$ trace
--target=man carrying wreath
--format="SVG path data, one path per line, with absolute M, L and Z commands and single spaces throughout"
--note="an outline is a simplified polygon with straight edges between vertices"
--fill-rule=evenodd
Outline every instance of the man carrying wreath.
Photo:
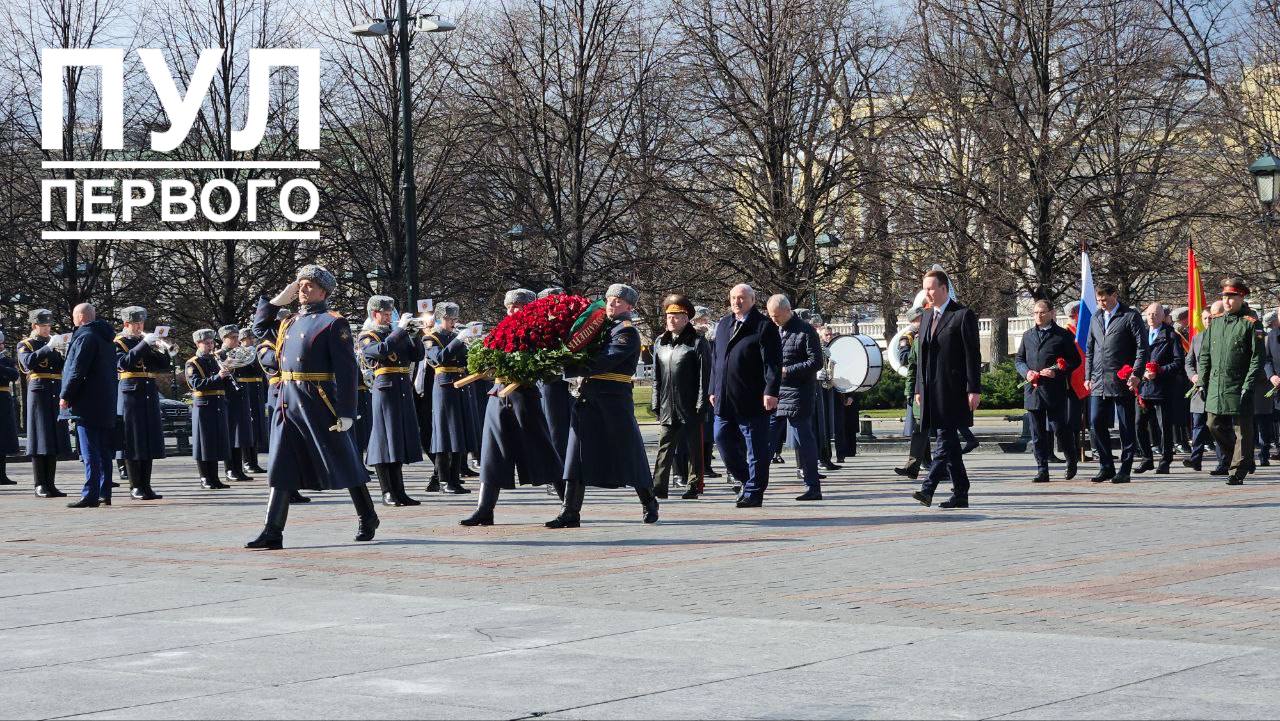
M 1016 370 L 1026 381 L 1024 388 L 1024 406 L 1029 417 L 1034 456 L 1038 470 L 1033 482 L 1042 483 L 1050 481 L 1048 466 L 1055 436 L 1067 462 L 1065 479 L 1070 480 L 1075 476 L 1078 457 L 1075 434 L 1069 416 L 1069 379 L 1081 362 L 1073 334 L 1056 324 L 1054 306 L 1047 300 L 1036 301 L 1033 311 L 1035 326 L 1024 333 L 1015 361 Z

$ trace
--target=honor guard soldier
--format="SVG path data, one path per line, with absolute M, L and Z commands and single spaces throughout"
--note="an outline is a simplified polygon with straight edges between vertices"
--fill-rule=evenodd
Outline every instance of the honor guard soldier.
M 473 426 L 473 436 L 476 440 L 476 445 L 470 449 L 470 455 L 475 461 L 478 469 L 481 459 L 481 444 L 483 420 L 489 397 L 483 383 L 479 384 L 472 384 L 464 387 L 468 394 L 472 407 L 471 417 Z M 483 337 L 485 333 L 483 322 L 473 321 L 466 324 L 463 331 L 473 339 Z M 460 478 L 479 478 L 479 471 L 473 471 L 468 463 L 463 463 L 461 469 Z
M 131 489 L 130 496 L 137 500 L 157 500 L 163 498 L 152 489 L 151 482 L 153 462 L 166 456 L 157 380 L 171 376 L 173 364 L 165 343 L 154 333 L 144 333 L 147 311 L 139 306 L 130 306 L 121 311 L 122 330 L 114 339 L 118 380 L 117 411 L 123 422 L 123 437 L 116 457 L 124 463 Z
M 270 453 L 270 431 L 279 402 L 280 387 L 282 381 L 276 347 L 278 325 L 293 314 L 286 309 L 280 309 L 273 315 L 266 298 L 261 298 L 258 308 L 265 313 L 260 317 L 256 313 L 253 322 L 253 334 L 263 341 L 257 345 L 256 352 L 259 367 L 262 369 L 264 377 L 266 428 L 268 453 Z M 289 503 L 307 503 L 312 500 L 295 490 L 290 492 Z
M 1198 359 L 1198 373 L 1200 385 L 1205 388 L 1205 408 L 1208 415 L 1207 426 L 1221 451 L 1223 460 L 1231 465 L 1227 485 L 1242 485 L 1245 477 L 1254 470 L 1253 450 L 1255 439 L 1254 416 L 1254 388 L 1262 379 L 1265 331 L 1257 316 L 1244 300 L 1250 291 L 1242 278 L 1232 277 L 1221 281 L 1221 297 L 1224 313 L 1213 320 L 1205 331 Z
M 562 479 L 563 459 L 555 447 L 543 409 L 539 387 L 522 385 L 505 397 L 497 395 L 504 387 L 503 382 L 497 381 L 487 393 L 481 438 L 480 492 L 476 512 L 459 523 L 464 526 L 493 526 L 495 508 L 501 489 L 515 488 L 517 471 L 521 485 L 547 485 L 563 500 L 564 486 Z M 517 289 L 507 293 L 504 300 L 508 315 L 513 314 L 535 299 L 531 290 Z
M 572 401 L 569 382 L 563 378 L 540 382 L 539 389 L 542 395 L 541 402 L 544 415 L 558 454 L 563 458 L 567 448 Z M 563 295 L 564 289 L 557 287 L 549 287 L 538 293 L 537 298 L 540 300 L 551 295 Z
M 456 388 L 453 383 L 467 374 L 467 345 L 471 338 L 471 331 L 458 332 L 455 327 L 461 311 L 456 303 L 444 302 L 436 306 L 436 314 L 440 322 L 439 327 L 424 337 L 427 364 L 431 365 L 434 373 L 432 446 L 431 450 L 445 491 L 457 494 L 470 492 L 461 485 L 461 472 L 467 461 L 467 453 L 479 447 L 473 415 L 477 410 L 467 390 Z
M 254 446 L 244 451 L 242 459 L 244 469 L 250 472 L 265 474 L 266 470 L 259 465 L 258 452 L 265 453 L 269 452 L 267 419 L 266 414 L 266 380 L 259 362 L 256 360 L 246 367 L 243 374 L 236 377 L 238 381 L 244 389 L 246 397 L 250 400 L 249 405 Z M 250 325 L 239 328 L 240 346 L 254 350 L 256 359 L 256 335 Z
M 659 504 L 653 493 L 652 477 L 641 434 L 634 415 L 633 378 L 639 361 L 641 346 L 640 334 L 631 321 L 631 313 L 639 294 L 627 284 L 613 284 L 606 291 L 606 312 L 610 323 L 604 332 L 604 343 L 585 367 L 567 371 L 584 377 L 578 401 L 573 408 L 570 433 L 563 473 L 565 487 L 562 511 L 558 517 L 544 524 L 549 528 L 574 528 L 580 526 L 580 513 L 587 485 L 606 488 L 634 487 L 643 507 L 643 522 L 652 524 L 658 520 Z
M 356 340 L 355 350 L 360 367 L 361 372 L 357 382 L 357 414 L 352 432 L 355 437 L 359 459 L 365 459 L 367 452 L 372 430 L 372 402 L 371 389 L 374 377 L 372 370 L 366 365 L 360 352 L 358 336 L 363 331 L 362 327 L 354 323 L 350 323 L 353 336 Z
M 196 354 L 185 362 L 184 371 L 187 383 L 192 390 L 191 423 L 192 455 L 199 471 L 201 486 L 205 491 L 230 488 L 219 480 L 218 463 L 230 459 L 230 442 L 226 396 L 231 371 L 221 367 L 215 355 L 217 333 L 211 328 L 194 331 L 191 338 L 196 345 Z
M 244 547 L 251 549 L 282 549 L 283 531 L 287 520 L 290 491 L 306 488 L 317 490 L 348 490 L 360 518 L 355 541 L 372 541 L 380 522 L 366 484 L 370 480 L 358 457 L 353 434 L 358 368 L 350 326 L 340 314 L 329 309 L 328 298 L 336 288 L 336 278 L 326 269 L 315 264 L 300 267 L 295 281 L 270 300 L 259 300 L 257 314 L 265 318 L 296 298 L 300 305 L 298 313 L 281 322 L 276 338 L 282 383 L 279 404 L 271 425 L 271 454 L 268 465 L 269 498 L 264 531 Z
M 404 485 L 403 464 L 420 462 L 422 458 L 418 424 L 410 376 L 411 364 L 424 359 L 425 350 L 420 335 L 422 320 L 408 314 L 402 315 L 394 330 L 391 323 L 395 301 L 389 296 L 377 295 L 370 298 L 367 304 L 368 320 L 357 341 L 358 352 L 363 358 L 363 365 L 372 372 L 370 429 L 366 462 L 373 466 L 381 489 L 384 506 L 417 506 L 420 502 L 408 496 Z
M 36 496 L 44 498 L 64 497 L 66 494 L 58 490 L 55 483 L 56 466 L 59 454 L 71 454 L 69 430 L 67 420 L 59 420 L 59 396 L 65 357 L 50 342 L 52 312 L 46 309 L 37 309 L 29 312 L 32 334 L 17 345 L 18 368 L 27 376 L 26 412 L 27 450 L 32 462 Z
M 0 330 L 0 485 L 15 485 L 16 482 L 8 478 L 6 470 L 6 456 L 17 455 L 19 450 L 16 417 L 16 409 L 13 393 L 13 383 L 17 381 L 21 374 L 15 362 L 6 349 L 4 333 Z
M 227 480 L 242 481 L 254 480 L 244 472 L 244 457 L 254 446 L 252 416 L 250 408 L 251 401 L 247 384 L 240 383 L 243 376 L 250 376 L 255 372 L 246 366 L 231 369 L 226 388 L 227 423 L 230 436 L 229 454 L 226 465 L 225 475 Z M 228 351 L 239 347 L 239 327 L 233 324 L 222 326 L 217 332 L 223 346 L 214 354 L 221 365 L 228 361 Z

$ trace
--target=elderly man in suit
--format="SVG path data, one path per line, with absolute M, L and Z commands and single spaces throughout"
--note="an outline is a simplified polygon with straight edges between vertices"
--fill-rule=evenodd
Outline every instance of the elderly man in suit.
M 1015 363 L 1017 371 L 1026 381 L 1024 388 L 1024 406 L 1029 416 L 1034 456 L 1038 471 L 1032 482 L 1042 483 L 1050 481 L 1048 466 L 1054 435 L 1067 460 L 1065 480 L 1074 478 L 1078 458 L 1072 426 L 1069 422 L 1070 405 L 1067 400 L 1072 391 L 1069 384 L 1070 377 L 1081 363 L 1073 335 L 1054 321 L 1055 309 L 1048 300 L 1036 301 L 1033 312 L 1035 326 L 1025 332 L 1017 352 Z
M 715 438 L 727 468 L 734 478 L 744 483 L 737 505 L 738 509 L 760 507 L 768 481 L 771 450 L 769 423 L 770 413 L 777 409 L 781 377 L 781 359 L 780 340 L 776 327 L 755 307 L 756 293 L 748 284 L 738 284 L 729 293 L 729 313 L 721 318 L 716 327 L 713 355 L 713 374 L 709 399 L 715 411 Z
M 944 271 L 932 270 L 924 275 L 923 287 L 930 309 L 922 320 L 915 382 L 916 402 L 921 410 L 921 422 L 924 429 L 935 438 L 935 449 L 926 479 L 912 498 L 929 507 L 937 487 L 944 478 L 950 477 L 953 487 L 952 497 L 939 506 L 945 509 L 968 508 L 969 482 L 960 444 L 960 430 L 973 426 L 973 415 L 981 400 L 981 362 L 977 318 L 970 309 L 949 298 L 950 281 Z
M 1165 322 L 1166 315 L 1161 303 L 1150 303 L 1144 314 L 1147 322 L 1149 351 L 1147 366 L 1136 370 L 1143 378 L 1137 419 L 1139 444 L 1143 455 L 1143 463 L 1134 471 L 1139 474 L 1156 468 L 1156 474 L 1168 474 L 1172 463 L 1175 420 L 1178 416 L 1178 402 L 1183 394 L 1181 381 L 1185 358 L 1181 340 L 1171 325 Z M 1158 468 L 1154 461 L 1155 437 L 1159 442 L 1161 458 Z
M 1091 321 L 1086 351 L 1086 387 L 1091 393 L 1090 423 L 1093 446 L 1100 464 L 1100 472 L 1090 480 L 1097 484 L 1108 480 L 1114 483 L 1129 483 L 1135 451 L 1135 394 L 1140 384 L 1148 354 L 1148 336 L 1142 320 L 1136 310 L 1119 302 L 1118 289 L 1114 284 L 1103 282 L 1096 287 L 1097 312 Z M 1114 455 L 1110 447 L 1112 420 L 1118 418 L 1121 443 L 1121 472 L 1116 472 Z M 1131 373 L 1122 379 L 1119 375 L 1126 365 Z

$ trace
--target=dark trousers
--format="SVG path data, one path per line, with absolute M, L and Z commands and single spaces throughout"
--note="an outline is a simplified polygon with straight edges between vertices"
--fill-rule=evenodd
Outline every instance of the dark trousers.
M 818 457 L 821 462 L 829 464 L 832 460 L 832 427 L 834 423 L 834 391 L 830 389 L 820 388 L 817 390 L 819 401 L 814 418 L 814 424 L 817 442 Z
M 811 490 L 820 490 L 820 482 L 818 478 L 818 459 L 817 442 L 813 433 L 814 425 L 812 416 L 781 416 L 775 414 L 770 428 L 774 436 L 774 449 L 782 448 L 784 437 L 794 449 L 798 467 L 802 470 L 805 485 Z
M 1211 438 L 1207 425 L 1207 415 L 1203 413 L 1191 413 L 1191 453 L 1188 459 L 1193 463 L 1201 463 L 1208 442 Z M 1214 448 L 1219 467 L 1223 467 L 1221 448 L 1215 444 Z
M 906 406 L 906 412 L 904 424 L 904 432 L 909 438 L 909 450 L 908 467 L 930 466 L 932 458 L 929 436 L 921 424 L 916 419 L 914 413 L 914 404 L 912 400 L 908 400 Z
M 753 500 L 761 498 L 768 484 L 771 459 L 771 448 L 769 428 L 770 416 L 763 414 L 742 419 L 727 419 L 719 416 L 715 417 L 715 432 L 716 442 L 727 470 L 743 485 L 742 498 Z
M 1254 414 L 1254 421 L 1257 435 L 1258 455 L 1258 461 L 1266 460 L 1269 462 L 1270 449 L 1276 444 L 1276 437 L 1272 414 L 1267 414 Z
M 1253 451 L 1255 434 L 1253 414 L 1223 415 L 1208 413 L 1207 418 L 1207 426 L 1215 441 L 1224 462 L 1229 462 L 1231 471 L 1235 473 L 1249 473 L 1254 470 Z
M 1081 399 L 1075 395 L 1074 391 L 1069 390 L 1068 393 L 1066 417 L 1064 423 L 1066 431 L 1071 437 L 1071 447 L 1075 453 L 1078 461 L 1080 450 L 1080 441 L 1079 434 L 1084 425 L 1084 417 L 1085 405 Z M 1059 447 L 1066 457 L 1067 447 Z
M 1160 466 L 1167 467 L 1171 465 L 1173 459 L 1174 427 L 1174 417 L 1176 413 L 1172 400 L 1164 401 L 1147 401 L 1147 408 L 1139 407 L 1137 414 L 1137 435 L 1143 458 L 1148 461 L 1153 459 L 1154 447 L 1158 441 L 1161 459 Z
M 702 437 L 703 433 L 703 422 L 700 417 L 691 423 L 673 419 L 670 423 L 661 424 L 654 470 L 654 485 L 664 490 L 668 488 L 673 467 L 679 466 L 678 474 L 688 480 L 690 484 L 697 483 L 701 486 L 703 479 L 704 466 Z
M 107 500 L 111 499 L 112 463 L 113 450 L 112 445 L 113 429 L 92 427 L 77 424 L 78 446 L 81 460 L 84 466 L 85 482 L 82 491 L 82 498 Z
M 836 393 L 834 397 L 835 405 L 834 413 L 835 421 L 835 452 L 838 459 L 857 456 L 857 435 L 859 431 L 859 406 L 857 394 L 848 394 Z M 845 400 L 851 400 L 851 405 L 845 405 Z
M 1028 410 L 1033 454 L 1039 471 L 1047 473 L 1049 460 L 1052 454 L 1055 437 L 1059 448 L 1067 459 L 1076 458 L 1075 435 L 1066 419 L 1069 415 L 1064 413 L 1056 417 L 1049 411 L 1044 409 Z
M 922 492 L 931 497 L 943 479 L 950 478 L 953 488 L 953 499 L 967 501 L 970 485 L 963 459 L 960 443 L 960 435 L 957 429 L 938 429 L 933 432 L 935 443 L 932 461 L 929 467 L 928 474 L 922 485 Z
M 1121 468 L 1124 473 L 1130 472 L 1135 452 L 1135 404 L 1132 396 L 1120 397 L 1091 397 L 1091 407 L 1090 422 L 1092 443 L 1101 469 L 1108 472 L 1115 472 L 1115 458 L 1110 446 L 1112 422 L 1118 418 L 1121 447 Z

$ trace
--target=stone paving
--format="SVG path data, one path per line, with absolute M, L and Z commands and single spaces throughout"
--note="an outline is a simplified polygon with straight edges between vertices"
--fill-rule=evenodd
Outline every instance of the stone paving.
M 421 507 L 380 509 L 383 525 L 374 544 L 354 544 L 355 518 L 346 494 L 320 493 L 310 506 L 293 506 L 283 553 L 250 553 L 239 548 L 260 529 L 266 487 L 260 480 L 217 492 L 199 490 L 189 457 L 159 462 L 154 486 L 166 499 L 142 504 L 119 492 L 111 508 L 74 511 L 31 495 L 29 469 L 12 463 L 9 474 L 22 485 L 0 488 L 0 717 L 229 718 L 522 718 L 747 718 L 1265 718 L 1280 710 L 1280 469 L 1264 469 L 1241 488 L 1178 467 L 1171 476 L 1144 475 L 1128 486 L 1090 484 L 1087 464 L 1076 481 L 1032 485 L 1030 457 L 979 451 L 967 457 L 975 485 L 968 510 L 925 509 L 908 498 L 914 485 L 892 475 L 893 454 L 859 456 L 827 479 L 821 504 L 797 504 L 793 465 L 776 466 L 764 509 L 734 509 L 730 487 L 718 480 L 703 501 L 665 501 L 659 525 L 641 525 L 639 504 L 630 492 L 588 490 L 582 529 L 554 532 L 540 526 L 556 513 L 554 500 L 537 487 L 504 492 L 494 528 L 461 529 L 475 496 L 423 495 L 426 465 L 406 473 Z M 74 491 L 78 463 L 61 463 L 60 486 Z

